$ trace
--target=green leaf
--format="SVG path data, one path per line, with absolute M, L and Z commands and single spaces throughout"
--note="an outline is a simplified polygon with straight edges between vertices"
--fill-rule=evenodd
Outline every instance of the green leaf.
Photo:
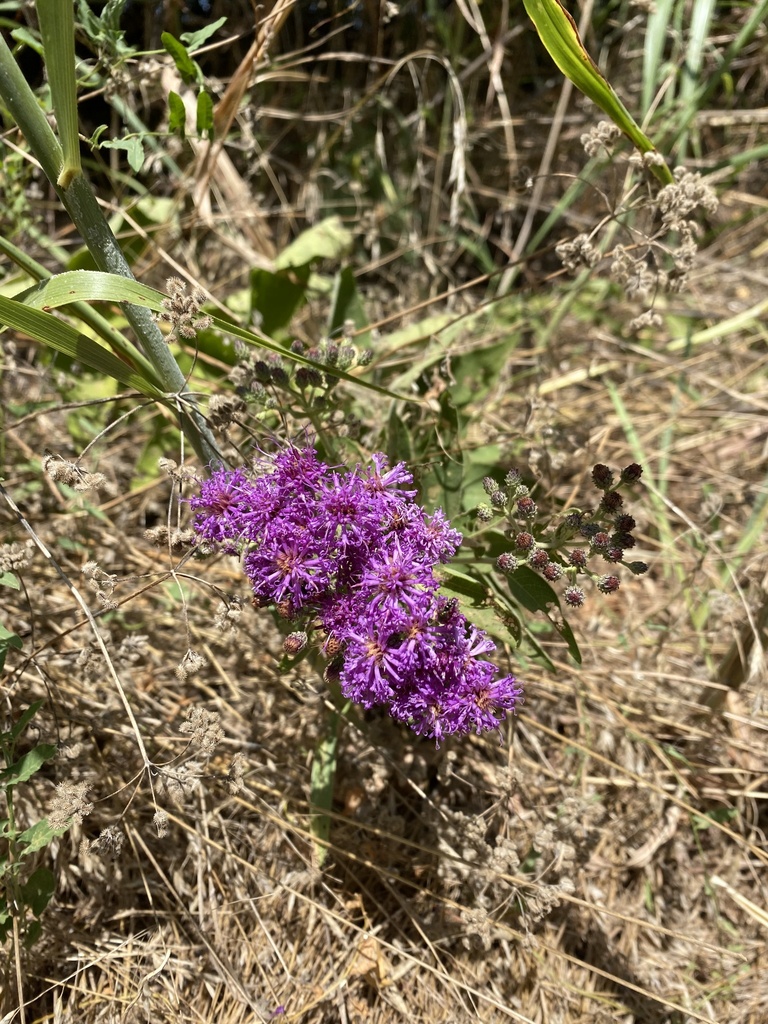
M 346 322 L 351 321 L 358 330 L 366 327 L 369 321 L 364 308 L 356 283 L 354 272 L 350 267 L 345 267 L 335 275 L 331 300 L 331 310 L 328 326 L 328 334 L 332 337 L 341 330 Z M 355 336 L 355 344 L 365 348 L 369 347 L 371 339 L 369 330 Z
M 177 92 L 170 91 L 168 97 L 169 119 L 169 131 L 173 134 L 177 135 L 182 138 L 185 138 L 186 122 L 186 109 L 183 101 Z
M 47 847 L 53 839 L 66 833 L 71 826 L 71 822 L 63 826 L 52 827 L 47 819 L 42 819 L 21 833 L 17 837 L 17 843 L 24 848 L 20 850 L 21 856 L 26 856 Z
M 171 33 L 163 32 L 161 36 L 162 45 L 172 58 L 185 85 L 192 85 L 202 81 L 202 76 L 199 66 L 190 56 L 183 44 L 176 39 Z
M 16 574 L 10 571 L 0 573 L 0 586 L 8 587 L 9 589 L 18 590 L 20 589 L 20 582 Z
M 605 112 L 642 153 L 658 153 L 653 143 L 642 131 L 606 79 L 585 48 L 573 19 L 558 0 L 524 0 L 524 5 L 544 45 L 560 71 L 583 93 Z M 650 171 L 664 184 L 673 184 L 674 178 L 666 163 L 650 165 Z
M 213 139 L 214 133 L 213 101 L 209 93 L 202 89 L 197 98 L 196 119 L 196 126 L 198 135 L 202 137 L 207 134 L 209 139 Z
M 13 725 L 10 731 L 10 739 L 13 744 L 18 738 L 24 731 L 31 720 L 43 705 L 44 700 L 38 700 L 30 705 Z
M 251 274 L 252 296 L 253 309 L 261 315 L 260 327 L 266 335 L 278 336 L 280 331 L 288 328 L 294 314 L 306 300 L 306 294 L 310 273 L 309 263 L 292 270 L 273 272 L 261 269 L 254 269 Z
M 45 867 L 41 867 L 34 871 L 27 881 L 20 888 L 21 896 L 23 901 L 32 911 L 35 917 L 40 917 L 50 901 L 55 891 L 55 878 L 52 871 Z
M 278 255 L 275 261 L 276 270 L 303 267 L 318 259 L 337 260 L 351 248 L 353 240 L 352 234 L 343 224 L 340 217 L 333 216 L 320 222 L 302 233 Z
M 138 174 L 141 170 L 145 160 L 145 154 L 143 141 L 137 134 L 120 139 L 104 141 L 99 144 L 99 148 L 107 149 L 122 150 L 126 152 L 128 162 L 134 173 Z
M 19 636 L 8 630 L 0 623 L 0 672 L 4 667 L 8 651 L 11 649 L 21 650 L 23 647 L 23 643 Z
M 413 448 L 411 434 L 405 422 L 399 414 L 396 404 L 391 407 L 386 434 L 387 444 L 387 453 L 390 463 L 394 465 L 398 462 L 403 461 L 410 465 L 413 461 Z
M 530 612 L 541 612 L 548 614 L 551 606 L 559 607 L 559 598 L 549 583 L 527 566 L 522 565 L 508 579 L 509 589 L 516 601 Z
M 57 747 L 49 744 L 40 744 L 26 753 L 17 761 L 0 772 L 0 783 L 4 786 L 14 786 L 26 781 L 34 775 L 45 762 L 53 758 L 57 752 Z
M 222 17 L 194 32 L 187 32 L 181 33 L 180 38 L 189 51 L 193 52 L 198 49 L 226 23 L 227 17 Z

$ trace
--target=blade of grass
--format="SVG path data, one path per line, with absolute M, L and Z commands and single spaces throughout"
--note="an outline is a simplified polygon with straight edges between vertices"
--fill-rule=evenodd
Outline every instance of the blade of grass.
M 62 188 L 67 189 L 75 177 L 82 173 L 80 154 L 75 68 L 74 30 L 74 3 L 63 3 L 59 0 L 39 0 L 36 5 L 44 52 L 46 68 L 58 132 L 63 151 L 63 164 L 56 183 Z
M 88 326 L 109 345 L 110 349 L 126 362 L 140 368 L 145 378 L 162 391 L 161 385 L 151 364 L 139 349 L 135 346 L 103 316 L 85 302 L 75 302 L 61 306 L 62 311 L 75 316 Z M 23 270 L 39 282 L 46 281 L 53 277 L 52 273 L 5 238 L 0 237 L 0 253 L 5 253 Z M 29 291 L 12 296 L 17 300 L 23 301 L 34 306 L 34 302 L 29 303 Z
M 658 153 L 656 147 L 640 128 L 584 47 L 574 20 L 558 0 L 524 0 L 524 6 L 545 46 L 559 69 L 579 90 L 603 110 L 632 142 L 641 153 Z M 650 164 L 650 170 L 662 184 L 672 184 L 674 179 L 668 165 L 663 161 L 658 164 Z
M 13 299 L 0 296 L 0 322 L 19 331 L 43 345 L 68 356 L 93 369 L 150 398 L 163 399 L 163 392 L 111 352 L 89 337 L 78 332 L 70 325 L 59 318 Z

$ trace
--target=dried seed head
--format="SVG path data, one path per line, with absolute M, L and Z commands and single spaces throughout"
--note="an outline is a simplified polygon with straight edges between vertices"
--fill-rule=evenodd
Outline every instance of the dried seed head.
M 77 782 L 66 781 L 57 785 L 54 797 L 48 817 L 48 822 L 52 829 L 66 828 L 70 823 L 80 823 L 93 809 L 93 805 L 87 798 L 89 787 L 88 782 Z
M 613 143 L 622 135 L 620 130 L 613 122 L 601 121 L 579 137 L 586 154 L 591 158 L 597 156 L 602 147 L 609 155 L 613 149 Z

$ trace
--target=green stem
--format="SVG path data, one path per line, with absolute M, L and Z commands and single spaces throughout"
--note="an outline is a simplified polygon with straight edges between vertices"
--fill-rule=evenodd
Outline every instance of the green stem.
M 100 208 L 90 185 L 83 175 L 76 175 L 67 189 L 57 184 L 64 161 L 62 149 L 32 91 L 23 76 L 4 38 L 0 34 L 0 95 L 80 234 L 99 270 L 133 279 L 133 274 Z M 131 327 L 141 342 L 166 391 L 181 398 L 188 391 L 185 379 L 149 310 L 124 302 L 121 307 Z M 181 428 L 204 464 L 222 464 L 223 460 L 211 431 L 189 395 L 179 402 L 178 408 Z

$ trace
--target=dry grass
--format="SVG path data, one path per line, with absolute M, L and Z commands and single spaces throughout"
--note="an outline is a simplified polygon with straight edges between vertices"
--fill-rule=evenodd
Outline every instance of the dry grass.
M 87 663 L 80 652 L 94 641 L 70 591 L 38 550 L 24 576 L 25 590 L 4 592 L 3 622 L 25 638 L 8 680 L 5 707 L 15 710 L 43 698 L 36 736 L 61 746 L 57 759 L 16 792 L 16 815 L 28 826 L 50 807 L 55 782 L 87 782 L 93 811 L 37 858 L 53 866 L 57 887 L 39 943 L 18 957 L 28 1020 L 61 1024 L 289 1021 L 393 1022 L 529 1021 L 570 1024 L 721 1022 L 755 1024 L 768 1020 L 767 892 L 768 706 L 766 699 L 766 331 L 759 312 L 766 286 L 764 171 L 751 168 L 732 178 L 688 290 L 662 304 L 663 325 L 637 340 L 624 327 L 638 309 L 590 280 L 579 290 L 543 282 L 551 255 L 526 265 L 532 287 L 530 335 L 469 426 L 469 442 L 517 450 L 548 491 L 578 502 L 593 462 L 645 464 L 638 552 L 653 568 L 609 599 L 592 598 L 572 622 L 586 658 L 578 669 L 544 636 L 556 673 L 524 662 L 527 704 L 503 735 L 450 742 L 437 751 L 388 719 L 351 717 L 341 730 L 330 842 L 324 863 L 312 831 L 311 762 L 330 704 L 308 666 L 283 676 L 275 668 L 281 642 L 268 615 L 255 612 L 233 561 L 180 563 L 144 540 L 144 528 L 176 516 L 176 490 L 167 475 L 136 480 L 136 458 L 152 424 L 142 413 L 123 421 L 103 442 L 98 468 L 109 477 L 98 498 L 73 496 L 38 471 L 43 449 L 78 451 L 94 421 L 63 407 L 48 368 L 20 343 L 6 355 L 2 384 L 6 487 L 71 581 L 98 607 L 79 571 L 89 558 L 117 577 L 116 608 L 98 620 L 150 760 L 148 768 L 120 696 L 97 652 Z M 371 280 L 369 313 L 417 322 L 428 313 L 417 302 L 470 274 L 470 250 L 449 231 L 450 195 L 436 188 L 418 199 L 423 238 L 440 237 L 436 245 L 408 244 L 394 205 L 363 203 L 371 232 L 360 280 Z M 221 298 L 242 279 L 233 254 L 266 260 L 283 227 L 304 217 L 325 172 L 319 157 L 314 172 L 271 217 L 233 218 L 209 168 L 197 179 L 213 188 L 213 204 L 186 218 L 173 260 Z M 505 99 L 501 121 L 476 119 L 469 145 L 510 146 L 517 130 Z M 212 753 L 182 729 L 189 711 L 202 707 L 217 714 L 223 734 Z M 526 121 L 538 152 L 555 130 L 565 159 L 584 124 Z M 467 194 L 482 210 L 502 194 L 470 159 Z M 445 157 L 422 136 L 419 182 L 447 180 Z M 514 218 L 494 229 L 478 212 L 475 240 L 503 253 Z M 746 129 L 737 121 L 706 154 L 710 162 L 738 151 Z M 491 316 L 485 336 L 473 327 L 455 341 L 455 351 L 481 347 L 504 328 Z M 457 315 L 488 296 L 477 287 L 434 304 Z M 2 1013 L 17 1009 L 16 969 L 11 959 L 2 977 Z M 190 647 L 207 659 L 202 672 L 179 679 L 175 668 Z M 221 595 L 243 603 L 234 631 L 220 628 Z M 282 187 L 293 173 L 277 146 L 264 160 Z M 111 826 L 124 833 L 120 852 L 88 845 Z M 141 271 L 163 277 L 171 269 L 155 245 Z M 3 511 L 3 539 L 24 542 L 19 522 Z M 548 210 L 564 188 L 553 178 L 539 201 Z M 488 53 L 483 80 L 493 92 L 500 79 Z M 243 786 L 232 786 L 233 757 L 245 757 Z M 13 412 L 33 395 L 39 410 L 23 420 Z M 312 335 L 313 308 L 296 329 Z M 209 269 L 214 251 L 228 284 Z M 404 365 L 425 343 L 397 354 Z M 587 213 L 566 213 L 577 231 Z M 232 199 L 251 187 L 243 174 Z

